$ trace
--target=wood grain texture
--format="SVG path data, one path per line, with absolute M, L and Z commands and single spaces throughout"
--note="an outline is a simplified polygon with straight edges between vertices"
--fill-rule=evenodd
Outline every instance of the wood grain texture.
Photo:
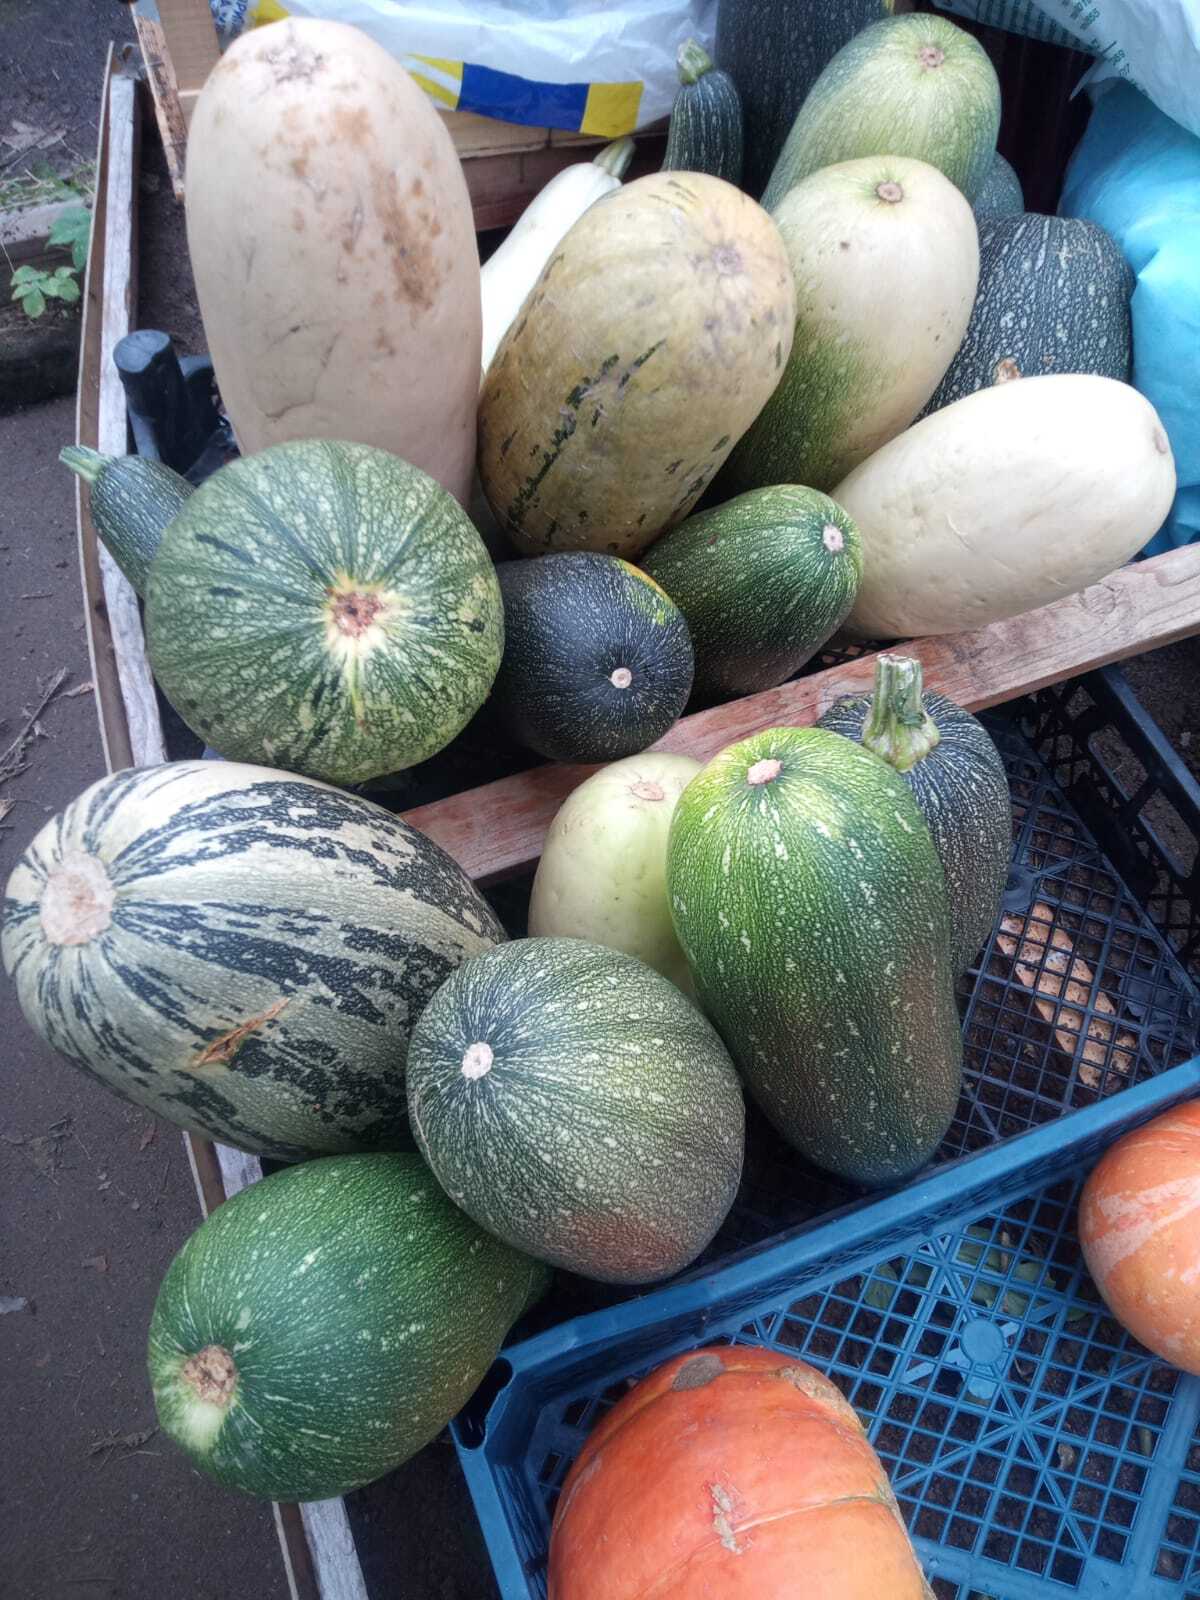
M 146 78 L 175 199 L 182 202 L 184 192 L 184 177 L 188 121 L 182 103 L 172 56 L 161 23 L 134 11 L 134 23 L 146 70 Z
M 1018 617 L 969 633 L 932 637 L 893 647 L 920 659 L 926 688 L 944 693 L 968 710 L 978 710 L 1200 631 L 1200 546 L 1191 546 L 1128 565 L 1082 593 Z M 446 849 L 471 877 L 486 884 L 527 869 L 538 859 L 547 829 L 562 801 L 596 768 L 584 766 L 541 767 L 408 812 L 404 818 Z M 868 692 L 874 676 L 872 653 L 849 662 L 683 719 L 653 748 L 686 754 L 705 763 L 728 744 L 772 726 L 812 724 L 838 697 Z

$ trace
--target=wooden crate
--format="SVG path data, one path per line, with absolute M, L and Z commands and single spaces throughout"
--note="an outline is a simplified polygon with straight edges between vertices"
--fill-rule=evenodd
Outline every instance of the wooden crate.
M 477 231 L 509 226 L 551 177 L 590 148 L 600 147 L 607 141 L 564 131 L 507 123 L 467 113 L 439 110 L 451 133 L 467 179 Z M 175 195 L 183 199 L 187 131 L 200 89 L 219 57 L 217 37 L 207 0 L 138 0 L 134 20 L 145 63 L 156 118 Z M 638 136 L 639 148 L 630 172 L 634 175 L 660 166 L 666 134 L 652 130 Z
M 923 663 L 926 686 L 975 711 L 1200 631 L 1200 545 L 1131 564 L 1076 596 L 974 632 L 916 641 L 902 647 Z M 124 393 L 111 358 L 115 343 L 131 328 L 136 286 L 140 87 L 111 57 L 105 80 L 97 163 L 97 189 L 85 293 L 77 419 L 77 442 L 114 454 L 129 448 Z M 108 770 L 166 760 L 162 725 L 146 654 L 138 603 L 129 585 L 97 541 L 82 483 L 76 483 L 79 550 L 95 697 Z M 485 885 L 535 864 L 549 824 L 562 801 L 595 767 L 546 765 L 408 812 L 405 818 L 443 846 L 475 880 Z M 869 686 L 874 658 L 868 651 L 856 659 L 759 694 L 684 718 L 655 746 L 706 760 L 728 743 L 770 726 L 811 724 L 837 697 Z M 369 1600 L 342 1500 L 274 1508 L 293 1600 Z M 189 1134 L 183 1136 L 204 1214 L 262 1174 L 259 1160 Z

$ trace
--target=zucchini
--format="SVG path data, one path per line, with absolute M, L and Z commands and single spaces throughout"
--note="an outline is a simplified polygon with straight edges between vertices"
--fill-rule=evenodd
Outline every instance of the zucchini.
M 728 74 L 715 68 L 711 58 L 697 41 L 689 38 L 681 45 L 677 56 L 680 84 L 671 113 L 663 170 L 689 170 L 703 172 L 740 184 L 743 152 L 742 109 L 736 86 Z
M 99 538 L 139 597 L 144 597 L 149 571 L 167 525 L 172 521 L 194 491 L 192 484 L 161 462 L 137 455 L 109 456 L 79 444 L 62 448 L 59 459 L 89 485 L 91 518 Z

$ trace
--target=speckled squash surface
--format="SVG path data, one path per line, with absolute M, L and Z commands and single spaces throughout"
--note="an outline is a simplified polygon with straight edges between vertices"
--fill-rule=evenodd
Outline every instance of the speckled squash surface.
M 1009 162 L 997 152 L 994 156 L 983 183 L 975 199 L 974 208 L 977 219 L 981 222 L 987 218 L 1023 212 L 1025 208 L 1023 193 L 1019 177 Z
M 797 485 L 781 484 L 746 493 L 710 510 L 694 514 L 661 538 L 643 557 L 643 567 L 679 605 L 689 628 L 696 658 L 694 697 L 700 704 L 775 687 L 800 669 L 836 630 L 851 608 L 862 572 L 861 544 L 854 522 L 827 495 Z
M 410 1028 L 433 992 L 454 967 L 505 937 L 492 912 L 451 858 L 415 829 L 365 800 L 277 771 L 212 760 L 122 771 L 93 785 L 37 835 L 8 880 L 0 945 L 27 1021 L 49 1044 L 122 1097 L 194 1132 L 280 1159 L 409 1144 L 403 1075 Z
M 166 530 L 147 585 L 146 625 L 149 659 L 164 693 L 189 726 L 227 759 L 263 762 L 343 785 L 408 768 L 438 752 L 459 732 L 482 703 L 499 668 L 504 620 L 494 568 L 480 537 L 461 508 L 431 477 L 390 454 L 363 445 L 315 440 L 289 443 L 225 465 L 199 488 Z
M 825 67 L 800 108 L 763 195 L 763 205 L 773 211 L 791 187 L 820 168 L 857 158 L 885 153 L 931 162 L 973 202 L 991 168 L 1000 124 L 1000 88 L 994 67 L 979 41 L 947 19 L 930 13 L 913 13 L 879 20 L 850 39 Z
M 277 1173 L 236 1194 L 213 1212 L 176 1255 L 161 1285 L 149 1333 L 149 1367 L 160 1425 L 200 1469 L 227 1487 L 283 1502 L 332 1498 L 381 1477 L 433 1439 L 476 1389 L 513 1323 L 547 1286 L 546 1270 L 481 1231 L 447 1199 L 415 1153 L 330 1157 Z
M 983 219 L 979 226 L 980 264 L 977 295 L 962 342 L 923 415 L 937 410 L 977 390 L 1024 377 L 1061 373 L 1089 373 L 1128 382 L 1132 358 L 1130 301 L 1134 286 L 1132 271 L 1114 240 L 1101 227 L 1087 220 L 1022 214 Z
M 722 751 L 687 788 L 676 807 L 668 844 L 667 883 L 676 930 L 691 967 L 700 1001 L 720 1031 L 756 1099 L 784 1137 L 813 1162 L 852 1181 L 873 1186 L 902 1178 L 929 1160 L 947 1131 L 961 1088 L 961 1040 L 954 993 L 950 925 L 944 880 L 931 835 L 907 784 L 889 765 L 851 741 L 823 729 L 777 728 L 757 734 Z
M 660 532 L 686 515 L 773 391 L 790 353 L 795 308 L 791 270 L 777 227 L 755 201 L 722 180 L 703 173 L 663 172 L 631 182 L 590 208 L 562 240 L 497 352 L 479 399 L 479 469 L 484 492 L 501 526 L 519 550 L 588 549 L 635 558 Z
M 817 725 L 862 743 L 894 767 L 909 785 L 929 827 L 946 879 L 956 973 L 965 971 L 979 953 L 998 919 L 1012 852 L 1012 808 L 1005 765 L 986 730 L 978 720 L 944 695 L 922 691 L 921 664 L 912 658 L 877 655 L 873 694 L 842 699 L 822 715 Z
M 849 161 L 817 172 L 792 188 L 775 212 L 796 280 L 796 323 L 791 355 L 778 388 L 732 453 L 719 484 L 729 495 L 784 482 L 828 491 L 848 470 L 907 427 L 934 391 L 968 326 L 978 278 L 978 232 L 970 207 L 953 184 L 928 163 L 887 155 Z
M 537 938 L 510 943 L 466 965 L 436 993 L 414 1034 L 408 1073 L 410 1117 L 421 1151 L 452 1199 L 489 1232 L 549 1263 L 608 1282 L 646 1282 L 681 1270 L 709 1243 L 729 1210 L 741 1177 L 745 1112 L 736 1071 L 717 1033 L 672 983 L 630 955 L 575 938 Z

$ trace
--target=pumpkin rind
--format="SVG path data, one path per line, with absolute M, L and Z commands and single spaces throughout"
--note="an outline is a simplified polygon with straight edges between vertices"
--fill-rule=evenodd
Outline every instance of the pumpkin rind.
M 490 365 L 479 405 L 479 469 L 484 492 L 502 528 L 522 554 L 588 548 L 633 558 L 690 510 L 770 395 L 789 356 L 794 318 L 792 273 L 777 228 L 757 204 L 732 186 L 708 174 L 663 172 L 630 182 L 586 211 L 562 240 Z
M 647 1282 L 680 1271 L 709 1243 L 728 1212 L 740 1181 L 744 1142 L 744 1110 L 737 1073 L 717 1033 L 672 983 L 632 956 L 576 938 L 534 938 L 505 945 L 460 969 L 434 996 L 414 1033 L 408 1064 L 409 1112 L 419 1147 L 450 1197 L 489 1232 L 551 1264 L 609 1282 Z
M 482 1232 L 442 1194 L 418 1155 L 378 1154 L 332 1157 L 290 1168 L 241 1190 L 212 1213 L 177 1253 L 159 1290 L 149 1333 L 149 1367 L 160 1424 L 199 1468 L 227 1487 L 276 1500 L 326 1500 L 389 1472 L 436 1436 L 477 1387 L 510 1327 L 547 1285 L 545 1269 Z
M 353 443 L 298 440 L 225 465 L 200 487 L 169 526 L 151 570 L 145 613 L 150 663 L 165 694 L 189 726 L 227 759 L 261 762 L 341 784 L 355 783 L 412 766 L 440 751 L 463 727 L 486 698 L 500 661 L 504 619 L 494 569 L 478 534 L 454 498 L 430 477 L 387 453 Z
M 702 1595 L 728 1600 L 776 1600 L 800 1594 L 809 1600 L 932 1600 L 885 1473 L 854 1412 L 831 1382 L 807 1364 L 781 1352 L 742 1344 L 687 1352 L 659 1367 L 604 1415 L 570 1470 L 556 1509 L 550 1545 L 548 1592 L 553 1600 L 696 1600 Z
M 242 1149 L 291 1161 L 329 1152 L 410 1145 L 403 1075 L 410 1028 L 439 983 L 460 963 L 506 937 L 490 909 L 452 859 L 416 830 L 370 802 L 285 773 L 213 760 L 122 771 L 93 785 L 36 836 L 9 879 L 4 906 L 2 955 L 28 1023 L 54 1048 L 123 1097 L 183 1127 Z
M 757 734 L 722 751 L 687 788 L 676 807 L 669 836 L 667 880 L 676 932 L 689 961 L 701 1005 L 719 1029 L 757 1101 L 787 1141 L 820 1166 L 861 1184 L 884 1184 L 908 1175 L 932 1156 L 950 1124 L 960 1093 L 962 1044 L 954 995 L 950 925 L 943 874 L 931 836 L 909 788 L 891 767 L 856 744 L 822 728 L 779 728 Z

